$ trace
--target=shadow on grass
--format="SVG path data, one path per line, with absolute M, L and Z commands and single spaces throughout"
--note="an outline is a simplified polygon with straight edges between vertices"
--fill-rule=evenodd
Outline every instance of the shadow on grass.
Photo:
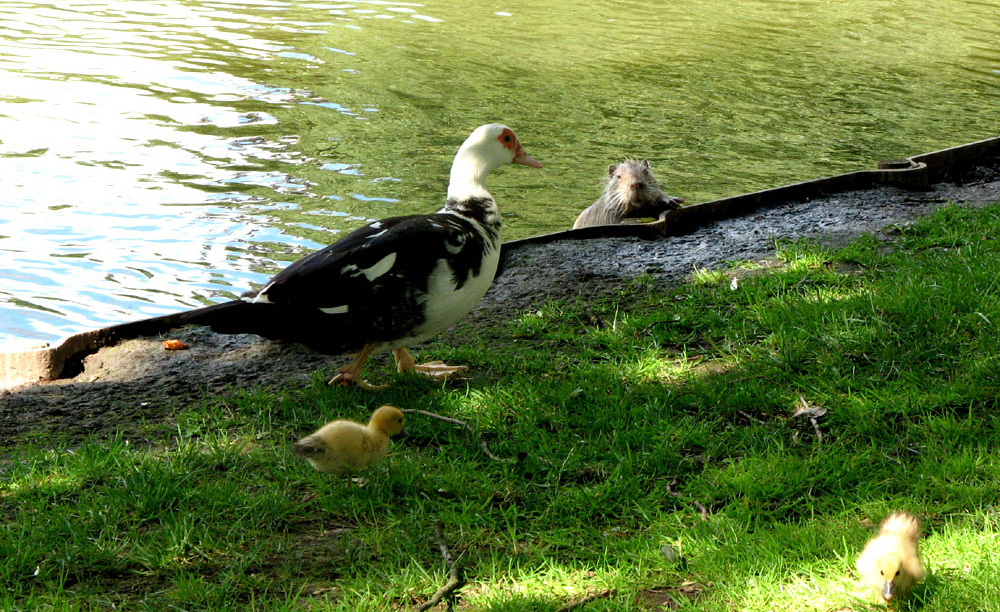
M 891 252 L 869 239 L 836 253 L 808 245 L 787 245 L 765 274 L 719 271 L 676 289 L 630 287 L 627 301 L 547 305 L 487 335 L 434 346 L 435 356 L 473 366 L 474 378 L 442 385 L 400 376 L 386 392 L 374 394 L 327 387 L 319 377 L 303 389 L 241 390 L 207 400 L 178 414 L 176 439 L 162 448 L 94 441 L 71 451 L 25 450 L 3 467 L 11 482 L 0 487 L 0 506 L 12 528 L 0 533 L 0 548 L 9 555 L 0 580 L 16 603 L 95 602 L 116 580 L 133 585 L 136 575 L 148 576 L 150 589 L 140 595 L 125 588 L 117 601 L 140 609 L 177 605 L 209 610 L 254 609 L 384 610 L 408 607 L 425 600 L 446 580 L 431 524 L 439 520 L 468 581 L 460 604 L 472 609 L 555 610 L 590 591 L 614 592 L 579 609 L 624 610 L 694 605 L 703 610 L 830 610 L 854 607 L 867 596 L 850 570 L 857 554 L 889 510 L 908 509 L 924 519 L 933 578 L 912 595 L 921 610 L 962 610 L 969 590 L 996 607 L 1000 596 L 991 591 L 1000 481 L 996 321 L 1000 323 L 996 212 L 948 212 L 908 232 Z M 388 460 L 352 482 L 317 473 L 291 455 L 288 443 L 333 418 L 365 419 L 376 406 L 386 403 L 460 418 L 484 434 L 496 455 L 526 458 L 515 465 L 491 461 L 466 429 L 410 414 L 410 437 L 397 441 Z M 705 585 L 694 602 L 669 596 L 686 584 Z M 794 416 L 803 401 L 826 412 Z M 61 589 L 71 572 L 73 594 Z

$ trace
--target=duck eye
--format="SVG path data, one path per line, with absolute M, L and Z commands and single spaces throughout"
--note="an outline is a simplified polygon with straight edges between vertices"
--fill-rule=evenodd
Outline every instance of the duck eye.
M 512 138 L 511 138 L 510 134 L 505 134 L 504 137 L 504 142 L 508 142 L 507 143 L 511 142 Z

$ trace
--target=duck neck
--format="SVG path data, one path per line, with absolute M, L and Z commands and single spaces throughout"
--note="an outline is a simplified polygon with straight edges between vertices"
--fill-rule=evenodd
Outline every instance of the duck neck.
M 441 212 L 456 215 L 472 221 L 480 226 L 485 236 L 492 242 L 499 242 L 501 234 L 502 223 L 498 208 L 492 198 L 488 194 L 486 198 L 473 197 L 460 200 L 449 198 Z
M 452 165 L 446 203 L 441 212 L 455 214 L 471 220 L 482 226 L 492 240 L 499 241 L 501 228 L 501 219 L 497 205 L 485 186 L 485 180 L 494 167 L 472 155 L 465 155 L 460 151 Z
M 447 199 L 452 200 L 464 200 L 474 198 L 492 198 L 484 186 L 487 177 L 493 168 L 471 155 L 467 155 L 461 150 L 454 160 L 451 168 Z

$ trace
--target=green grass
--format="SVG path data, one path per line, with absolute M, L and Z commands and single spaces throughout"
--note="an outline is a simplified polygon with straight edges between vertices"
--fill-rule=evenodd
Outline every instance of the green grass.
M 441 343 L 419 352 L 472 366 L 473 380 L 441 386 L 400 376 L 389 391 L 372 394 L 324 386 L 319 375 L 311 387 L 292 391 L 246 390 L 208 398 L 176 415 L 176 435 L 157 446 L 136 447 L 123 439 L 86 441 L 71 447 L 28 442 L 6 450 L 0 486 L 0 610 L 396 610 L 422 603 L 448 578 L 433 533 L 438 520 L 466 579 L 459 605 L 475 610 L 551 612 L 588 593 L 611 590 L 578 610 L 864 610 L 877 607 L 855 577 L 852 563 L 879 521 L 893 509 L 908 509 L 924 520 L 923 556 L 931 575 L 899 609 L 933 611 L 1000 610 L 1000 417 L 1000 334 L 1000 208 L 974 210 L 950 207 L 907 230 L 891 248 L 869 236 L 837 251 L 808 244 L 779 244 L 778 266 L 735 264 L 723 270 L 700 271 L 684 286 L 665 291 L 643 280 L 623 289 L 621 299 L 545 306 L 498 328 L 467 332 L 460 347 Z M 468 431 L 410 414 L 407 437 L 397 440 L 388 461 L 364 473 L 361 485 L 316 472 L 290 453 L 290 442 L 333 418 L 363 419 L 383 402 L 464 419 L 484 433 L 494 454 L 525 459 L 516 465 L 488 460 Z M 807 418 L 792 416 L 802 400 L 825 409 L 820 438 Z

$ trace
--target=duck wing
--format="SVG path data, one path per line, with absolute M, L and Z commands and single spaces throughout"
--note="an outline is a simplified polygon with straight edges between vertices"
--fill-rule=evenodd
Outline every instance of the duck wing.
M 355 230 L 340 240 L 295 262 L 273 277 L 269 283 L 253 297 L 253 302 L 317 308 L 333 315 L 346 308 L 348 313 L 354 308 L 380 308 L 386 301 L 405 302 L 427 292 L 429 277 L 443 259 L 451 270 L 454 286 L 459 289 L 471 278 L 480 274 L 485 254 L 493 245 L 487 241 L 474 223 L 456 215 L 439 213 L 431 215 L 414 215 L 384 219 Z
M 472 307 L 452 311 L 455 296 L 468 284 L 479 285 L 493 281 L 481 278 L 487 253 L 498 248 L 495 242 L 486 239 L 476 223 L 453 214 L 442 213 L 389 218 L 359 228 L 335 243 L 298 260 L 273 277 L 263 289 L 225 307 L 197 310 L 186 316 L 188 322 L 210 325 L 218 333 L 254 333 L 271 339 L 301 343 L 326 355 L 356 352 L 369 343 L 392 348 L 420 341 L 449 325 Z M 448 273 L 446 282 L 441 282 L 442 269 Z M 443 311 L 448 317 L 440 320 Z

